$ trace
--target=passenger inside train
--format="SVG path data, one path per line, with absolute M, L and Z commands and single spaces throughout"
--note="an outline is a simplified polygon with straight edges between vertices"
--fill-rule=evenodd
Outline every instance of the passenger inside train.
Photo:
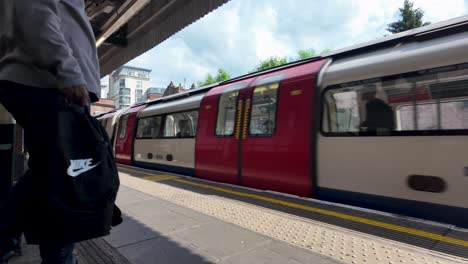
M 360 128 L 361 131 L 391 131 L 395 129 L 394 113 L 391 107 L 385 102 L 381 99 L 377 97 L 377 88 L 375 84 L 365 85 L 363 90 L 365 91 L 362 95 L 363 101 L 366 101 L 366 119 L 361 123 Z
M 178 138 L 190 137 L 191 135 L 189 124 L 188 122 L 189 120 L 182 119 L 184 120 L 179 120 L 178 127 L 179 125 L 179 132 L 176 134 Z

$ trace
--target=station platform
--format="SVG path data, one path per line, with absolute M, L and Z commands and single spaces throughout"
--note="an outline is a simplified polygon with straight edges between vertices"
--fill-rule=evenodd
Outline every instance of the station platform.
M 78 244 L 76 252 L 81 263 L 133 263 L 138 264 L 161 263 L 289 263 L 293 264 L 306 263 L 330 264 L 335 263 L 406 263 L 423 264 L 468 263 L 468 231 L 452 226 L 336 204 L 216 183 L 192 178 L 119 165 L 121 184 L 117 202 L 123 213 L 124 223 L 112 230 L 112 234 L 104 238 Z M 27 256 L 9 262 L 26 264 L 39 262 L 27 262 Z M 38 261 L 37 249 L 26 247 L 25 255 L 32 256 L 35 250 Z

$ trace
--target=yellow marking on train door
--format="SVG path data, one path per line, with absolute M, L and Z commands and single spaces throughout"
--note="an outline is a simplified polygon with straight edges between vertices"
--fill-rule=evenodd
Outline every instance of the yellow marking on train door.
M 302 210 L 335 217 L 372 226 L 384 228 L 390 230 L 439 241 L 459 246 L 468 247 L 468 241 L 444 236 L 429 232 L 397 225 L 360 217 L 350 215 L 329 210 L 322 209 L 310 206 L 284 201 L 259 195 L 246 193 L 242 192 L 214 186 L 181 179 L 176 176 L 173 176 L 175 181 L 190 185 L 204 188 L 248 198 L 258 200 Z M 155 175 L 150 173 L 126 168 L 122 168 L 127 170 L 149 175 Z
M 235 131 L 235 139 L 238 140 L 240 135 L 241 118 L 243 102 L 244 101 L 240 100 L 238 101 L 237 112 L 236 126 Z
M 245 111 L 243 123 L 244 123 L 243 126 L 242 138 L 244 141 L 247 137 L 247 130 L 249 118 L 250 112 L 250 104 L 251 100 L 249 99 L 247 99 L 245 105 Z
M 290 92 L 290 95 L 293 96 L 301 95 L 302 94 L 302 90 L 294 90 Z

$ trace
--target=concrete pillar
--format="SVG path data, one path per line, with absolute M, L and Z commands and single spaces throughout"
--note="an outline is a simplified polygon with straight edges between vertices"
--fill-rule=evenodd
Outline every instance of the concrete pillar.
M 15 127 L 16 129 L 15 121 L 11 115 L 7 112 L 5 108 L 0 104 L 0 199 L 4 199 L 12 185 L 15 168 Z

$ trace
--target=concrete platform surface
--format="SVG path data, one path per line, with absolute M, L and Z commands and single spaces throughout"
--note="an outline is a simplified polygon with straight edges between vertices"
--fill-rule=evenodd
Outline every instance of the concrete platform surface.
M 113 230 L 112 234 L 105 239 L 133 264 L 172 263 L 244 263 L 299 264 L 304 263 L 331 264 L 341 263 L 340 261 L 308 251 L 218 219 L 214 217 L 160 199 L 128 187 L 123 182 L 118 199 L 118 203 L 124 214 L 124 223 Z
M 118 204 L 125 215 L 125 223 L 114 230 L 111 236 L 104 238 L 131 262 L 136 264 L 159 263 L 315 263 L 323 264 L 341 263 L 468 263 L 468 260 L 390 240 L 334 226 L 289 214 L 231 199 L 218 195 L 201 193 L 164 184 L 165 178 L 160 181 L 153 177 L 150 181 L 121 172 L 121 188 L 118 198 Z
M 122 210 L 124 222 L 112 230 L 111 235 L 104 238 L 88 241 L 78 244 L 75 250 L 80 264 L 110 263 L 133 264 L 174 263 L 220 263 L 229 264 L 240 263 L 303 264 L 308 263 L 327 264 L 350 263 L 396 263 L 429 264 L 468 263 L 468 259 L 454 256 L 363 233 L 305 218 L 298 215 L 279 211 L 214 194 L 194 191 L 164 183 L 174 177 L 164 177 L 143 179 L 121 172 L 121 188 L 116 202 Z M 40 263 L 38 249 L 33 246 L 24 246 L 24 256 L 14 259 L 9 263 L 18 264 Z

